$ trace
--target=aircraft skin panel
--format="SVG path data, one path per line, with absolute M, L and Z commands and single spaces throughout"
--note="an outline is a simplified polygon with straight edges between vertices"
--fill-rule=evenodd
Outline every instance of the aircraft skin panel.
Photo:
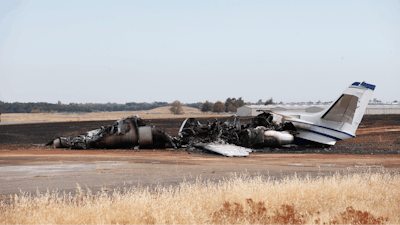
M 324 136 L 323 133 L 320 134 L 307 131 L 298 131 L 300 132 L 296 135 L 295 136 L 299 138 L 301 138 L 307 140 L 313 141 L 319 143 L 330 145 L 334 145 L 336 142 L 336 140 L 330 137 Z
M 229 157 L 244 157 L 248 156 L 251 151 L 252 153 L 252 150 L 248 148 L 238 146 L 229 144 L 217 144 L 214 143 L 210 144 L 199 144 L 195 146 L 197 147 L 201 147 L 210 151 Z
M 355 135 L 339 130 L 331 128 L 326 126 L 322 126 L 317 124 L 312 124 L 305 121 L 293 120 L 287 120 L 285 121 L 292 122 L 295 127 L 299 129 L 299 128 L 303 130 L 313 130 L 317 132 L 321 132 L 326 133 L 327 131 L 329 135 L 338 137 L 338 139 L 342 140 L 350 138 L 355 137 Z
M 334 145 L 335 144 L 337 140 L 343 140 L 351 138 L 356 136 L 344 132 L 327 127 L 325 127 L 313 124 L 310 124 L 308 128 L 309 129 L 304 129 L 298 130 L 299 133 L 293 136 L 308 140 L 316 142 L 330 145 Z M 297 121 L 292 121 L 295 127 L 299 128 L 298 124 L 301 124 Z
M 322 127 L 323 126 L 313 126 L 307 131 L 309 132 L 317 134 L 328 137 L 335 140 L 342 140 L 354 137 L 355 136 L 350 136 L 349 134 L 339 131 Z

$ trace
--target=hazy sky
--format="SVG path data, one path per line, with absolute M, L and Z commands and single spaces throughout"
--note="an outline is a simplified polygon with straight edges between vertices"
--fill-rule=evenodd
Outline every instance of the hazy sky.
M 55 103 L 59 100 L 64 103 L 146 102 L 179 100 L 183 103 L 224 100 L 228 97 L 241 97 L 246 101 L 266 100 L 271 97 L 276 101 L 330 101 L 336 99 L 353 81 L 363 81 L 377 85 L 373 97 L 386 101 L 400 100 L 400 1 L 370 0 L 301 1 L 271 0 L 234 1 L 202 0 L 197 1 L 151 0 L 102 1 L 42 0 L 25 1 L 11 0 L 0 0 L 0 100 L 8 102 L 48 102 Z

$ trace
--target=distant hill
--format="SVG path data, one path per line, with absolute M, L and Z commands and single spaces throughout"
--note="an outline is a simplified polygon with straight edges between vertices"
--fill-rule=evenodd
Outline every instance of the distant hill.
M 159 107 L 154 109 L 148 110 L 148 113 L 153 114 L 169 114 L 171 113 L 169 109 L 172 107 L 170 106 L 165 106 L 163 107 Z M 201 109 L 186 106 L 182 106 L 183 112 L 184 114 L 199 113 L 203 113 L 199 110 Z

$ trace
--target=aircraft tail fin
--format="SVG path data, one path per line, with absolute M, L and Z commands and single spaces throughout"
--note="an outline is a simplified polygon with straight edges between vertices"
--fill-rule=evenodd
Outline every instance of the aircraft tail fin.
M 369 101 L 373 92 L 375 89 L 375 85 L 370 84 L 363 82 L 354 82 L 349 88 L 345 90 L 341 96 L 329 107 L 320 113 L 322 114 L 321 118 L 325 120 L 330 121 L 338 122 L 340 125 L 339 129 L 344 130 L 349 133 L 354 135 L 362 119 Z

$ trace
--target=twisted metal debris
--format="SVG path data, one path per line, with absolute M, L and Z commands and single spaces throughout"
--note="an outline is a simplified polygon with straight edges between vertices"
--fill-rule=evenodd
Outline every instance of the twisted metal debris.
M 273 114 L 267 112 L 263 112 L 256 117 L 252 118 L 249 124 L 241 125 L 240 118 L 233 116 L 229 118 L 224 122 L 215 119 L 212 123 L 208 122 L 206 125 L 202 125 L 196 118 L 189 118 L 184 121 L 179 131 L 179 137 L 176 144 L 180 147 L 193 147 L 200 144 L 214 143 L 223 144 L 232 144 L 245 147 L 252 148 L 267 146 L 279 146 L 287 143 L 287 139 L 293 139 L 293 134 L 295 134 L 296 130 L 292 124 L 288 123 L 280 124 L 273 121 Z
M 85 134 L 74 137 L 58 137 L 49 143 L 58 148 L 85 149 L 96 148 L 132 148 L 139 147 L 144 148 L 148 147 L 155 148 L 164 148 L 168 147 L 179 148 L 188 148 L 203 147 L 210 144 L 217 145 L 227 144 L 251 148 L 270 146 L 276 146 L 284 144 L 286 139 L 293 138 L 292 134 L 295 133 L 294 127 L 289 124 L 279 124 L 273 121 L 273 114 L 267 112 L 263 112 L 258 116 L 251 119 L 250 123 L 241 125 L 240 118 L 233 116 L 223 122 L 217 119 L 204 125 L 194 118 L 189 118 L 184 121 L 181 126 L 177 137 L 173 137 L 161 130 L 154 129 L 156 127 L 147 126 L 139 116 L 135 115 L 118 120 L 112 125 L 103 126 L 98 129 L 86 132 Z
M 132 148 L 137 146 L 146 147 L 164 147 L 169 144 L 173 147 L 176 147 L 171 136 L 160 130 L 157 130 L 153 127 L 147 126 L 139 116 L 133 115 L 116 121 L 113 125 L 102 126 L 101 128 L 86 132 L 86 134 L 73 137 L 58 137 L 47 145 L 53 145 L 58 148 L 85 149 L 94 148 Z

